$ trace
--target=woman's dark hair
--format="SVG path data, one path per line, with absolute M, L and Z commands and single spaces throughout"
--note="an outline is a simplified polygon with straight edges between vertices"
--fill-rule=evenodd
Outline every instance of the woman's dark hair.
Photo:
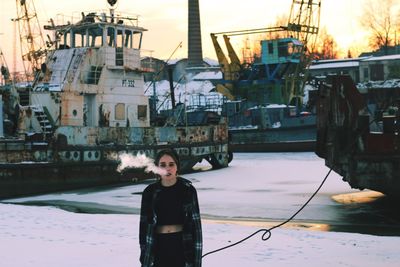
M 159 166 L 159 162 L 162 156 L 167 155 L 171 157 L 175 162 L 177 166 L 177 169 L 179 172 L 180 168 L 180 162 L 179 157 L 176 151 L 172 149 L 166 149 L 158 152 L 155 158 L 155 163 L 158 167 Z

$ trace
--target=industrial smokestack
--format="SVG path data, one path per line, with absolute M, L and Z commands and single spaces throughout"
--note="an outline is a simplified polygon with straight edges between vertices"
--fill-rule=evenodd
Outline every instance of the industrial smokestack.
M 188 67 L 199 67 L 203 66 L 202 44 L 201 39 L 200 11 L 199 10 L 199 0 L 189 0 L 188 3 Z

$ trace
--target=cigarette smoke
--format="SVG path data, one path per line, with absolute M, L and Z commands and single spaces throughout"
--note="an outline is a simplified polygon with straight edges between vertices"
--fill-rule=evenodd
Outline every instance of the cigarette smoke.
M 144 171 L 148 173 L 151 172 L 161 175 L 166 175 L 167 173 L 165 169 L 160 168 L 154 164 L 154 160 L 150 158 L 146 157 L 146 155 L 144 154 L 137 154 L 136 156 L 126 153 L 122 153 L 124 154 L 119 155 L 120 164 L 118 166 L 116 171 L 121 172 L 127 168 L 145 168 Z

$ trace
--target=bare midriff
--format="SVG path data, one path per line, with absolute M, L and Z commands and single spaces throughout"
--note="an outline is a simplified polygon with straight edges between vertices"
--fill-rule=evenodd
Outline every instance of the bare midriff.
M 157 226 L 156 231 L 156 232 L 160 234 L 173 233 L 181 232 L 183 229 L 183 225 L 160 225 L 162 226 Z

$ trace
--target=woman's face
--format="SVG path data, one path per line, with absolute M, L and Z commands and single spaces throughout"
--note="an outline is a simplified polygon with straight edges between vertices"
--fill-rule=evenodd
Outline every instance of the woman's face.
M 168 155 L 165 155 L 160 158 L 158 166 L 163 169 L 166 170 L 166 174 L 165 175 L 161 175 L 161 179 L 166 181 L 169 182 L 176 180 L 177 176 L 177 165 L 173 158 L 172 157 Z

